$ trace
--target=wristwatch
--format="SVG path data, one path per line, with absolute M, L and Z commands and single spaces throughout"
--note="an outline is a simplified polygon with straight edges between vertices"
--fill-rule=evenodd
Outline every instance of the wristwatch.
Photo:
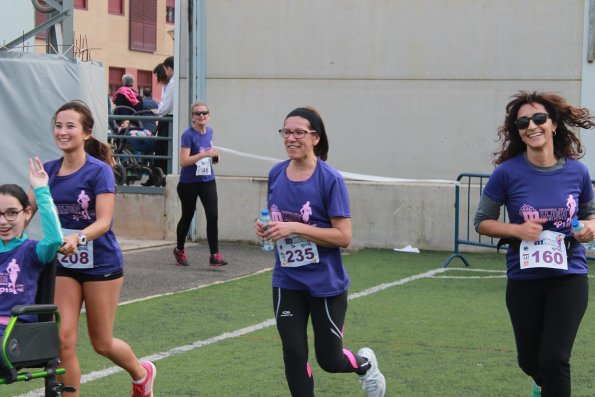
M 86 246 L 88 241 L 87 237 L 83 232 L 79 232 L 78 242 L 78 246 Z

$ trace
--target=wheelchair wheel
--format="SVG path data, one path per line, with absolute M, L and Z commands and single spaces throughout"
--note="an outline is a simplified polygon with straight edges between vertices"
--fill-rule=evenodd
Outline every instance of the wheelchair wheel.
M 117 163 L 114 167 L 114 171 L 115 181 L 117 185 L 123 185 L 126 183 L 127 177 L 127 171 L 125 167 L 120 163 Z

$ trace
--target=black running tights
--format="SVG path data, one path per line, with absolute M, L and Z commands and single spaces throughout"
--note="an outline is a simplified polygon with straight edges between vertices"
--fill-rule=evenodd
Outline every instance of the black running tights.
M 536 383 L 542 387 L 542 397 L 567 397 L 571 395 L 570 359 L 572 347 L 581 321 L 587 307 L 588 295 L 588 280 L 586 275 L 571 275 L 537 280 L 508 280 L 506 294 L 506 302 L 514 331 L 519 365 L 522 370 L 534 379 Z
M 286 377 L 291 394 L 295 397 L 307 397 L 314 396 L 314 385 L 311 367 L 308 361 L 308 351 L 307 328 L 308 320 L 311 315 L 314 334 L 314 344 L 316 356 L 319 365 L 323 370 L 333 373 L 364 373 L 369 367 L 368 361 L 355 353 L 343 348 L 343 329 L 347 305 L 347 292 L 337 296 L 322 298 L 313 297 L 307 292 L 277 288 L 273 288 L 273 300 L 277 327 L 282 343 Z
M 200 198 L 202 205 L 203 205 L 206 219 L 206 233 L 209 247 L 211 255 L 218 252 L 218 198 L 217 194 L 216 181 L 214 180 L 207 182 L 185 183 L 178 183 L 177 188 L 177 192 L 181 202 L 182 214 L 177 226 L 177 248 L 183 251 L 185 243 L 196 208 L 197 199 Z

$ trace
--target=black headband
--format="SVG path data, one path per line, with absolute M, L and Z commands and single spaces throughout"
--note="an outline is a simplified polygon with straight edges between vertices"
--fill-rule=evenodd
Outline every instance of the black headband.
M 297 116 L 301 117 L 309 121 L 311 128 L 317 132 L 321 136 L 324 132 L 322 126 L 322 122 L 320 118 L 316 113 L 311 110 L 307 108 L 297 108 L 292 111 L 286 116 L 285 120 L 290 117 Z

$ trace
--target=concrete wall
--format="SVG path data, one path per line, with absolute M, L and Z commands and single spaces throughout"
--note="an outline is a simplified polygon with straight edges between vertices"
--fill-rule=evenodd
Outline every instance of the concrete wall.
M 402 247 L 409 244 L 422 249 L 449 250 L 453 249 L 454 186 L 446 184 L 388 184 L 348 181 L 347 185 L 350 194 L 353 228 L 352 249 L 367 247 L 389 248 Z M 180 206 L 176 191 L 178 175 L 169 175 L 164 193 L 155 195 L 117 193 L 114 229 L 118 236 L 137 239 L 176 240 L 175 230 L 180 214 Z M 266 207 L 266 178 L 254 177 L 217 177 L 219 201 L 219 236 L 222 241 L 256 242 L 253 225 L 261 209 Z M 206 239 L 203 207 L 199 203 L 196 216 L 198 239 Z
M 437 0 L 257 0 L 246 2 L 227 0 L 207 0 L 206 99 L 210 105 L 216 145 L 256 155 L 285 159 L 284 150 L 276 132 L 282 125 L 285 115 L 295 107 L 308 104 L 317 108 L 324 118 L 330 141 L 329 163 L 339 170 L 387 177 L 453 179 L 461 172 L 492 172 L 492 153 L 498 148 L 496 132 L 504 117 L 504 108 L 510 96 L 520 90 L 558 91 L 574 104 L 580 104 L 581 88 L 584 0 L 480 0 L 441 1 Z M 227 159 L 218 166 L 218 175 L 237 176 L 266 176 L 270 163 L 227 154 Z
M 287 112 L 298 106 L 313 105 L 324 117 L 330 142 L 329 163 L 340 171 L 388 177 L 453 180 L 462 172 L 492 172 L 492 153 L 498 149 L 497 130 L 504 118 L 504 106 L 518 90 L 557 91 L 572 103 L 580 106 L 585 0 L 457 0 L 285 0 L 205 0 L 206 19 L 206 68 L 197 79 L 205 79 L 206 99 L 211 109 L 215 145 L 252 155 L 284 160 L 286 154 L 277 133 Z M 449 249 L 453 247 L 454 193 L 452 185 L 424 183 L 406 184 L 383 184 L 349 181 L 354 227 L 353 246 L 395 247 L 410 244 L 421 248 Z M 220 200 L 220 239 L 255 241 L 252 224 L 265 201 L 264 188 L 271 161 L 224 152 L 217 170 Z M 159 225 L 163 238 L 173 239 L 178 209 L 174 180 L 170 180 L 160 206 L 166 215 Z M 198 236 L 204 238 L 202 207 L 197 214 Z M 147 227 L 131 232 L 120 225 L 122 234 L 143 233 Z M 119 197 L 119 201 L 141 201 L 141 197 Z M 186 126 L 187 118 L 179 117 L 179 126 Z M 186 60 L 179 58 L 179 73 Z M 183 46 L 184 35 L 176 43 Z

